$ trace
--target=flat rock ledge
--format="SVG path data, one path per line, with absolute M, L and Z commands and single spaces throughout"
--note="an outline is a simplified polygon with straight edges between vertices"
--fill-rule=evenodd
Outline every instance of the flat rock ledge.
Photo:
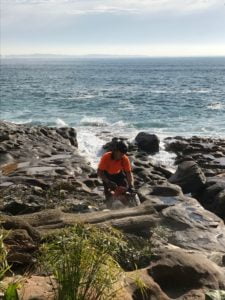
M 117 299 L 216 299 L 224 299 L 225 289 L 225 231 L 223 206 L 225 181 L 223 162 L 225 154 L 225 140 L 205 140 L 195 137 L 191 139 L 177 138 L 167 140 L 167 149 L 176 153 L 177 172 L 173 173 L 168 167 L 156 162 L 153 155 L 140 149 L 140 145 L 134 144 L 127 141 L 132 162 L 136 188 L 142 203 L 139 207 L 104 212 L 103 193 L 101 183 L 97 177 L 96 172 L 79 152 L 75 128 L 51 128 L 40 126 L 17 125 L 0 121 L 0 224 L 8 233 L 5 244 L 9 250 L 8 259 L 10 264 L 27 267 L 35 264 L 37 252 L 46 235 L 57 233 L 61 228 L 72 226 L 78 222 L 93 224 L 100 227 L 112 226 L 121 230 L 128 235 L 150 239 L 152 250 L 151 260 L 136 271 L 145 284 L 146 292 L 144 297 L 132 276 L 133 272 L 125 272 L 126 276 L 122 279 L 123 287 L 118 293 Z M 34 274 L 27 276 L 21 273 L 24 284 L 20 294 L 21 299 L 54 299 L 53 282 L 47 277 Z M 7 285 L 13 278 L 6 277 L 1 283 Z

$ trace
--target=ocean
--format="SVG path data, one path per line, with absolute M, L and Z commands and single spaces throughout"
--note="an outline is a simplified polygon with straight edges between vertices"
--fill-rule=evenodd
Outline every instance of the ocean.
M 119 58 L 49 59 L 2 59 L 0 80 L 1 86 L 0 119 L 17 123 L 53 126 L 71 126 L 77 128 L 79 147 L 81 152 L 88 156 L 93 165 L 96 165 L 103 144 L 114 136 L 124 136 L 131 140 L 141 131 L 157 134 L 161 140 L 168 136 L 181 135 L 187 137 L 194 135 L 202 136 L 225 137 L 225 57 L 219 58 Z M 174 158 L 164 151 L 162 142 L 160 153 L 155 158 L 161 161 L 169 163 Z

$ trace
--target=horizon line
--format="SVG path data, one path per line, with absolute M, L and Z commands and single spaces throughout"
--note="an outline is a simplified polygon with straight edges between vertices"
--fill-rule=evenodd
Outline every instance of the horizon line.
M 105 58 L 109 57 L 113 58 L 113 57 L 117 58 L 121 57 L 126 58 L 192 58 L 197 57 L 195 58 L 220 57 L 225 57 L 225 54 L 203 54 L 199 55 L 195 54 L 191 55 L 156 55 L 136 54 L 106 54 L 102 53 L 96 54 L 65 54 L 45 53 L 28 53 L 26 54 L 0 54 L 0 58 L 30 58 L 64 58 L 62 57 L 69 58 Z

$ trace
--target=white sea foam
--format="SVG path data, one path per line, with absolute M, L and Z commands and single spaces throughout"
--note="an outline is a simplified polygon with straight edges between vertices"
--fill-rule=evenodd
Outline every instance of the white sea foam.
M 207 106 L 208 109 L 215 110 L 223 110 L 225 107 L 225 105 L 221 104 L 223 103 L 217 102 L 213 102 Z
M 82 126 L 83 124 L 81 121 L 81 126 L 77 127 L 79 151 L 85 156 L 94 168 L 98 168 L 97 167 L 100 157 L 103 153 L 102 146 L 108 142 L 114 137 L 126 137 L 129 141 L 133 142 L 136 136 L 141 130 L 137 130 L 137 129 L 122 121 L 119 121 L 108 125 L 103 128 L 94 126 Z M 154 133 L 158 135 L 161 142 L 160 145 L 160 149 L 159 153 L 151 157 L 156 161 L 170 167 L 172 169 L 174 169 L 174 161 L 175 155 L 166 151 L 165 150 L 164 142 L 163 141 L 165 137 L 172 136 L 158 132 L 151 130 L 151 133 Z
M 56 120 L 56 126 L 59 127 L 68 127 L 68 124 L 63 120 L 59 118 Z
M 154 89 L 150 90 L 151 93 L 160 94 L 180 94 L 178 93 L 185 94 L 195 93 L 199 94 L 197 93 L 204 94 L 208 94 L 210 91 L 210 89 L 197 89 L 199 90 L 191 89 L 176 90 L 166 89 L 161 90 L 159 89 Z
M 165 151 L 165 145 L 164 141 L 160 139 L 161 141 L 160 145 L 160 149 L 159 153 L 155 154 L 152 158 L 156 161 L 168 167 L 170 167 L 171 171 L 174 171 L 175 173 L 176 166 L 175 168 L 174 163 L 176 156 L 174 153 L 172 153 Z
M 10 122 L 17 124 L 22 124 L 20 125 L 24 124 L 28 124 L 32 123 L 32 119 L 23 120 L 19 120 L 15 119 L 16 120 L 10 120 Z M 9 123 L 9 120 L 5 120 L 3 121 L 8 121 Z
M 92 167 L 96 168 L 99 160 L 104 142 L 101 138 L 97 136 L 96 132 L 95 132 L 89 128 L 80 128 L 76 131 L 78 131 L 77 137 L 78 141 L 78 145 L 80 153 L 86 157 L 89 162 L 90 162 Z
M 82 126 L 87 126 L 100 127 L 104 127 L 109 125 L 109 124 L 104 117 L 88 117 L 86 116 L 82 118 L 80 122 Z
M 80 122 L 80 126 L 76 127 L 78 134 L 78 143 L 80 152 L 90 161 L 93 167 L 97 167 L 100 157 L 102 153 L 102 146 L 108 142 L 114 137 L 125 137 L 130 139 L 135 137 L 136 131 L 133 127 L 129 127 L 129 124 L 122 121 L 115 122 L 110 124 L 111 123 L 106 122 L 105 118 L 84 117 Z

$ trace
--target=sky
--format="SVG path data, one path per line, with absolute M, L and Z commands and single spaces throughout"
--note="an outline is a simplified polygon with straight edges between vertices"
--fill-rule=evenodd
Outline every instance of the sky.
M 225 0 L 1 0 L 1 55 L 43 54 L 72 55 L 95 55 L 99 54 L 110 55 L 179 56 L 212 56 L 225 55 Z

